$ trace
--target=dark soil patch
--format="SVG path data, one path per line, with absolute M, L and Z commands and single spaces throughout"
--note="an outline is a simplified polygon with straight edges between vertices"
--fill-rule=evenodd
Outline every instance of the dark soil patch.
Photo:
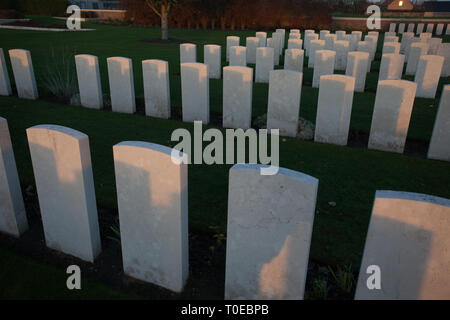
M 185 299 L 216 300 L 222 300 L 224 296 L 226 245 L 226 235 L 213 229 L 209 233 L 191 229 L 189 233 L 189 260 L 190 272 L 188 281 L 183 292 L 179 294 L 170 291 L 158 286 L 128 277 L 123 273 L 121 247 L 116 234 L 112 231 L 110 227 L 118 227 L 118 213 L 116 209 L 106 208 L 98 206 L 98 213 L 102 246 L 102 251 L 93 264 L 46 247 L 37 195 L 34 187 L 30 185 L 22 190 L 29 224 L 29 229 L 18 239 L 0 233 L 0 246 L 4 248 L 45 264 L 52 265 L 64 270 L 70 265 L 78 265 L 82 271 L 83 276 L 103 283 L 117 290 L 132 293 L 144 299 L 161 300 Z M 349 292 L 343 291 L 340 286 L 333 278 L 330 269 L 325 265 L 310 261 L 308 267 L 305 299 L 353 299 L 354 290 L 354 284 Z M 348 275 L 351 279 L 355 279 L 355 275 L 352 271 Z
M 190 230 L 189 237 L 189 251 L 190 275 L 185 289 L 181 294 L 177 294 L 158 286 L 133 279 L 125 275 L 123 271 L 121 248 L 120 243 L 114 239 L 118 238 L 111 229 L 111 226 L 117 226 L 117 220 L 118 212 L 114 209 L 98 207 L 98 212 L 102 246 L 102 252 L 93 263 L 84 262 L 80 259 L 46 248 L 38 200 L 34 187 L 28 186 L 23 192 L 29 225 L 29 229 L 18 239 L 0 233 L 0 245 L 7 249 L 43 263 L 56 266 L 64 270 L 70 265 L 74 264 L 80 267 L 84 276 L 107 284 L 116 289 L 131 292 L 147 299 L 223 299 L 225 272 L 225 243 L 223 234 L 216 234 L 213 229 L 210 233 L 200 232 L 196 230 Z
M 416 139 L 407 138 L 403 154 L 410 156 L 422 158 L 427 158 L 427 154 L 429 146 L 429 142 Z M 359 130 L 350 130 L 349 133 L 347 146 L 350 147 L 362 149 L 367 149 L 370 133 Z M 222 113 L 216 111 L 210 110 L 210 120 L 209 125 L 217 127 L 222 127 Z M 175 106 L 171 105 L 171 114 L 170 119 L 173 120 L 182 121 L 182 108 L 179 106 Z M 136 115 L 145 116 L 145 100 L 142 98 L 136 98 Z M 49 94 L 47 95 L 41 95 L 40 99 L 51 102 L 69 104 L 68 99 L 59 99 Z M 104 96 L 104 106 L 102 110 L 112 112 L 110 101 L 110 97 Z M 252 128 L 257 129 L 261 129 L 253 124 L 257 116 L 252 119 Z M 307 82 L 303 85 L 310 86 L 311 82 Z M 366 91 L 371 91 L 370 89 L 366 89 Z
M 403 154 L 410 156 L 423 158 L 427 158 L 427 151 L 430 143 L 424 141 L 415 139 L 407 138 Z M 363 149 L 367 149 L 368 144 L 369 140 L 369 133 L 358 130 L 350 130 L 348 140 L 347 146 L 357 148 Z

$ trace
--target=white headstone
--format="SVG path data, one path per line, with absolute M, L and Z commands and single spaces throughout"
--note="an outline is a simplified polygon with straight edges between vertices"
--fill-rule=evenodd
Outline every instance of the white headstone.
M 288 49 L 302 49 L 303 41 L 300 39 L 289 39 L 288 42 Z
M 280 46 L 281 44 L 281 53 L 282 51 L 285 47 L 285 29 L 276 29 L 276 33 L 280 34 L 281 41 Z
M 371 53 L 372 51 L 372 46 L 370 42 L 366 41 L 360 41 L 358 44 L 357 51 L 360 52 L 365 52 L 369 54 L 369 60 L 367 66 L 367 72 L 370 72 L 372 59 Z
M 428 43 L 428 40 L 432 38 L 432 33 L 428 32 L 424 32 L 426 33 L 421 33 L 419 39 L 420 37 L 420 41 L 423 42 Z
M 19 98 L 30 99 L 34 100 L 38 98 L 38 90 L 36 84 L 35 76 L 30 52 L 31 51 L 19 49 L 13 49 L 9 50 L 9 54 L 10 58 L 15 81 L 16 87 L 18 94 Z
M 377 47 L 378 40 L 378 36 L 372 35 L 367 35 L 365 38 L 365 42 L 368 42 L 370 45 L 370 56 L 372 62 L 374 60 Z
M 261 32 L 256 32 L 255 36 L 259 39 L 259 45 L 257 46 L 262 47 L 266 47 L 267 34 L 268 33 L 264 32 L 259 31 Z
M 403 49 L 403 53 L 405 56 L 405 61 L 407 61 L 409 57 L 409 53 L 411 50 L 411 46 L 412 44 L 420 42 L 420 38 L 416 37 L 411 37 L 413 38 L 409 39 L 404 50 Z M 402 53 L 402 49 L 400 49 L 400 53 Z
M 133 68 L 131 59 L 122 57 L 113 57 L 107 58 L 107 62 L 109 79 L 112 110 L 113 112 L 134 113 L 136 110 L 134 86 Z
M 181 71 L 182 103 L 182 117 L 184 122 L 192 122 L 196 120 L 201 121 L 205 124 L 209 123 L 209 87 L 208 66 L 200 63 L 185 63 L 180 65 Z
M 304 43 L 305 55 L 308 56 L 309 56 L 310 42 L 313 40 L 318 40 L 318 35 L 314 33 L 307 33 L 309 34 L 305 34 Z
M 120 232 L 124 273 L 132 277 L 161 286 L 176 292 L 181 292 L 186 282 L 189 273 L 188 246 L 188 172 L 187 165 L 181 161 L 186 156 L 181 153 L 175 152 L 176 156 L 171 154 L 173 149 L 155 144 L 137 141 L 127 141 L 114 145 L 113 149 L 120 227 Z
M 196 62 L 197 60 L 196 45 L 191 43 L 182 43 L 184 44 L 180 44 L 180 64 L 183 63 Z
M 444 61 L 444 57 L 440 56 L 432 55 L 422 55 L 419 59 L 414 81 L 417 83 L 416 97 L 429 98 L 434 99 L 436 94 L 437 89 L 441 73 Z
M 325 49 L 328 50 L 334 50 L 334 44 L 336 40 L 336 35 L 334 34 L 329 34 L 325 36 Z
M 11 95 L 13 93 L 12 92 L 9 75 L 7 68 L 3 50 L 4 49 L 0 48 L 0 95 L 7 96 Z
M 355 78 L 355 92 L 364 92 L 367 72 L 369 61 L 370 61 L 368 52 L 353 51 L 348 53 L 347 62 L 346 75 L 351 76 Z
M 436 31 L 436 35 L 442 35 L 444 26 L 444 24 L 437 24 Z
M 247 64 L 247 48 L 243 46 L 234 46 L 230 48 L 229 66 L 246 66 Z
M 274 49 L 269 47 L 262 47 L 257 49 L 256 56 L 255 78 L 255 82 L 260 83 L 269 83 L 269 78 L 270 73 L 274 68 L 274 61 L 273 57 L 274 53 Z
M 254 64 L 256 64 L 256 49 L 258 48 L 259 44 L 259 39 L 256 37 L 247 37 L 246 40 L 246 46 L 247 50 L 246 51 L 246 55 L 247 63 Z
M 450 76 L 450 43 L 442 43 L 438 51 L 437 55 L 445 57 L 444 58 L 444 64 L 443 66 L 441 75 L 444 77 L 446 77 Z
M 393 42 L 397 43 L 399 38 L 396 36 L 385 36 L 384 40 L 384 44 L 391 42 Z
M 153 59 L 142 61 L 143 78 L 145 102 L 145 114 L 149 116 L 166 119 L 170 118 L 171 110 L 169 74 L 169 66 L 167 61 Z
M 362 32 L 360 31 L 352 31 L 351 34 L 356 36 L 356 38 L 358 42 L 361 41 L 362 37 Z
M 409 32 L 405 32 L 402 36 L 401 41 L 400 53 L 405 54 L 408 49 L 406 48 L 411 44 L 413 37 L 414 39 L 414 33 Z
M 325 36 L 331 33 L 330 32 L 329 30 L 320 30 L 319 35 L 319 39 L 321 40 L 325 40 Z
M 427 43 L 419 42 L 415 43 L 412 43 L 409 52 L 405 74 L 410 75 L 414 75 L 416 72 L 419 61 L 420 56 L 425 55 L 427 54 L 428 48 L 429 47 Z
M 382 50 L 382 54 L 399 54 L 400 52 L 400 48 L 401 44 L 397 42 L 387 42 L 389 43 L 385 43 Z
M 298 49 L 287 49 L 285 52 L 284 69 L 287 70 L 292 70 L 294 71 L 303 72 L 304 56 L 304 50 Z
M 350 122 L 355 82 L 355 78 L 350 76 L 338 75 L 325 75 L 320 78 L 320 83 L 316 121 L 315 136 L 314 140 L 317 142 L 329 143 L 339 145 L 347 145 Z
M 381 61 L 378 81 L 387 80 L 400 80 L 402 77 L 402 72 L 403 72 L 405 56 L 400 54 L 388 53 L 384 53 L 382 57 Z
M 313 77 L 312 87 L 318 88 L 321 76 L 325 75 L 329 75 L 333 74 L 334 70 L 335 59 L 336 53 L 335 51 L 327 50 L 317 50 L 314 55 L 315 57 Z
M 230 66 L 223 69 L 223 127 L 228 128 L 243 129 L 245 130 L 251 127 L 252 105 L 253 69 L 246 67 Z
M 279 60 L 279 56 L 282 55 L 284 46 L 284 35 L 281 33 L 277 32 L 272 34 L 272 39 L 275 50 L 275 53 L 278 53 L 278 58 Z M 278 61 L 277 66 L 279 63 Z
M 82 55 L 76 55 L 75 57 L 78 85 L 80 92 L 80 100 L 82 106 L 90 108 L 99 109 L 103 108 L 103 96 L 101 84 L 99 66 L 97 57 L 92 55 L 84 54 Z
M 339 40 L 334 43 L 334 51 L 336 51 L 335 69 L 338 70 L 346 70 L 347 60 L 347 56 L 349 48 L 349 42 L 344 40 Z
M 337 39 L 336 39 L 337 41 L 341 40 L 345 40 L 346 32 L 347 31 L 339 30 L 335 32 Z
M 240 44 L 240 38 L 236 36 L 227 36 L 226 39 L 226 61 L 229 61 L 230 49 L 231 47 L 235 46 L 239 46 Z
M 303 73 L 289 70 L 275 70 L 270 73 L 269 90 L 267 120 L 267 129 L 279 129 L 279 135 L 295 137 L 298 130 L 298 123 Z
M 428 158 L 446 161 L 450 161 L 450 126 L 448 125 L 450 122 L 450 85 L 444 85 L 442 91 L 440 102 L 436 118 L 428 152 Z
M 267 47 L 269 47 L 273 49 L 273 64 L 275 65 L 279 65 L 280 56 L 279 55 L 277 50 L 278 50 L 275 45 L 275 43 L 272 38 L 268 38 L 267 41 Z
M 370 133 L 368 148 L 384 151 L 402 153 L 403 152 L 408 130 L 417 85 L 413 82 L 404 80 L 383 80 L 378 82 L 374 109 Z
M 204 48 L 204 63 L 208 65 L 209 74 L 209 78 L 214 79 L 220 79 L 221 77 L 221 46 L 217 45 L 205 45 Z
M 423 23 L 419 23 L 417 26 L 416 33 L 416 35 L 420 35 L 423 31 L 424 27 L 424 24 Z
M 352 31 L 352 32 L 349 36 L 350 44 L 349 51 L 356 51 L 357 49 L 358 43 L 361 39 L 362 35 L 362 32 L 358 31 Z
M 272 176 L 266 176 L 259 174 L 263 165 L 253 164 L 236 164 L 230 169 L 229 180 L 227 240 L 225 291 L 225 299 L 238 299 L 242 300 L 257 299 L 276 299 L 280 300 L 295 299 L 303 299 L 308 264 L 309 250 L 317 196 L 318 180 L 305 174 L 280 167 L 277 174 Z
M 1 117 L 0 118 L 0 231 L 16 237 L 18 237 L 28 229 L 28 225 L 18 174 L 8 127 L 7 120 Z
M 94 185 L 88 136 L 78 131 L 65 127 L 54 125 L 39 125 L 26 129 L 27 134 L 43 225 L 46 244 L 49 248 L 69 254 L 86 261 L 93 262 L 101 250 L 101 246 Z
M 309 57 L 308 62 L 308 66 L 309 68 L 313 68 L 314 66 L 315 56 L 315 52 L 318 50 L 323 50 L 325 46 L 325 40 L 311 40 L 310 42 Z
M 450 298 L 449 276 L 448 267 L 450 263 L 450 251 L 448 250 L 450 222 L 450 200 L 422 194 L 392 191 L 377 191 L 375 197 L 371 219 L 365 245 L 355 296 L 356 300 L 425 300 L 442 299 L 446 300 Z M 369 279 L 375 270 L 368 267 L 376 265 L 381 273 L 381 290 L 371 289 L 368 283 L 374 283 Z
M 389 32 L 395 32 L 396 30 L 396 24 L 394 23 L 390 23 L 389 30 Z
M 429 47 L 427 55 L 437 55 L 439 49 L 442 43 L 442 38 L 430 38 L 428 42 Z

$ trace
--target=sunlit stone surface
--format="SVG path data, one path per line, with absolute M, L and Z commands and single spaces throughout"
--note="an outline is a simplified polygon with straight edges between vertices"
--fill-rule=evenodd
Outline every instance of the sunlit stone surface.
M 260 174 L 261 165 L 237 164 L 230 169 L 229 178 L 227 242 L 225 293 L 225 299 L 303 299 L 308 262 L 309 251 L 317 194 L 318 180 L 305 174 L 287 169 L 280 168 L 277 174 L 272 176 L 265 176 Z

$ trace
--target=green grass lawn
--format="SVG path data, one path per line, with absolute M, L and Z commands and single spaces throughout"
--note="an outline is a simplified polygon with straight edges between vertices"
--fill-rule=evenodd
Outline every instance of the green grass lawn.
M 397 154 L 323 144 L 283 137 L 280 141 L 280 166 L 303 172 L 319 179 L 319 188 L 310 257 L 316 261 L 333 266 L 352 264 L 356 271 L 359 266 L 373 202 L 376 190 L 395 190 L 421 193 L 450 198 L 450 163 Z M 117 208 L 116 200 L 112 148 L 114 144 L 127 140 L 140 140 L 171 146 L 177 144 L 170 141 L 172 131 L 178 128 L 186 128 L 192 132 L 193 124 L 134 115 L 129 115 L 64 105 L 41 100 L 35 101 L 24 100 L 13 97 L 0 97 L 0 116 L 8 120 L 18 169 L 22 186 L 33 185 L 34 181 L 25 130 L 33 125 L 49 123 L 67 126 L 89 135 L 97 201 L 101 207 Z M 181 107 L 181 94 L 179 68 L 179 45 L 140 42 L 161 36 L 159 29 L 120 27 L 86 24 L 84 28 L 91 27 L 98 30 L 90 32 L 45 32 L 0 30 L 0 46 L 5 50 L 16 48 L 27 49 L 31 52 L 38 85 L 43 83 L 49 51 L 95 54 L 99 57 L 103 91 L 109 91 L 105 58 L 113 56 L 125 56 L 133 59 L 136 96 L 143 97 L 141 60 L 155 58 L 169 61 L 172 103 L 174 108 Z M 209 230 L 211 226 L 226 231 L 228 173 L 230 165 L 189 165 L 189 225 L 191 229 Z M 426 142 L 430 138 L 439 99 L 416 99 L 408 137 Z M 170 30 L 170 37 L 197 43 L 199 61 L 203 61 L 202 44 L 218 44 L 223 46 L 223 57 L 225 53 L 225 36 L 230 35 L 253 36 L 253 31 Z M 373 92 L 355 93 L 352 116 L 351 129 L 369 132 L 375 97 Z M 318 90 L 303 85 L 300 114 L 304 117 L 315 122 Z M 267 84 L 255 84 L 253 94 L 253 116 L 265 113 L 267 106 Z M 222 98 L 222 80 L 210 80 L 211 110 L 221 112 Z M 373 72 L 368 75 L 367 86 L 375 91 L 378 73 Z M 1 263 L 0 277 L 11 272 L 11 264 Z M 312 70 L 305 69 L 304 80 L 312 81 Z M 441 78 L 439 90 L 450 78 Z M 334 208 L 327 202 L 337 202 Z M 377 67 L 377 60 L 372 67 Z
M 0 248 L 0 282 L 1 286 L 0 295 L 0 299 L 100 299 L 139 299 L 139 297 L 127 292 L 125 293 L 111 288 L 98 282 L 87 278 L 82 275 L 81 281 L 82 285 L 81 290 L 68 290 L 66 287 L 66 281 L 68 276 L 64 270 L 49 265 L 36 262 Z

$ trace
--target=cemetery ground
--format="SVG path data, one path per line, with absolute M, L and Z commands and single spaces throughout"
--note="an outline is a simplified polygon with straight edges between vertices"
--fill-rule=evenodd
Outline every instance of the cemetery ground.
M 97 31 L 77 32 L 43 32 L 0 29 L 0 46 L 5 50 L 20 48 L 30 50 L 41 98 L 35 102 L 14 97 L 0 97 L 0 116 L 7 119 L 31 229 L 19 240 L 0 235 L 0 281 L 2 285 L 1 298 L 223 298 L 229 165 L 188 165 L 189 185 L 190 279 L 184 292 L 178 296 L 163 289 L 123 277 L 120 255 L 120 245 L 113 229 L 117 228 L 117 207 L 112 146 L 122 141 L 132 140 L 145 141 L 173 147 L 178 143 L 170 141 L 171 133 L 178 128 L 187 128 L 193 135 L 193 124 L 181 122 L 181 87 L 179 61 L 179 43 L 186 42 L 197 43 L 197 61 L 203 62 L 203 44 L 217 44 L 222 46 L 222 66 L 226 66 L 225 57 L 225 39 L 227 35 L 248 36 L 253 36 L 255 31 L 190 30 L 170 29 L 168 44 L 158 41 L 160 29 L 82 23 L 84 28 L 93 28 Z M 355 93 L 350 128 L 349 145 L 344 147 L 284 137 L 280 137 L 280 166 L 305 173 L 319 179 L 318 197 L 311 246 L 306 298 L 352 298 L 355 284 L 351 280 L 342 280 L 339 276 L 356 275 L 359 269 L 372 206 L 376 190 L 396 190 L 427 194 L 446 198 L 450 198 L 450 163 L 425 159 L 443 84 L 450 84 L 450 78 L 441 78 L 435 99 L 415 98 L 405 153 L 399 154 L 368 150 L 367 144 L 373 111 L 383 35 L 380 33 L 379 48 L 371 71 L 367 76 L 365 93 Z M 89 136 L 103 250 L 94 266 L 45 248 L 28 144 L 25 129 L 38 124 L 57 124 L 79 130 Z M 103 90 L 106 95 L 109 91 L 106 58 L 116 56 L 132 58 L 137 104 L 137 114 L 131 115 L 110 112 L 110 107 L 103 110 L 94 110 L 70 105 L 67 97 L 56 98 L 44 85 L 50 72 L 60 67 L 62 58 L 68 59 L 75 80 L 74 54 L 90 54 L 98 56 Z M 146 117 L 143 110 L 143 89 L 141 60 L 159 59 L 169 61 L 172 118 L 168 120 Z M 300 116 L 315 123 L 318 89 L 311 87 L 313 70 L 308 68 L 306 57 L 301 97 Z M 210 79 L 211 124 L 203 128 L 215 127 L 221 130 L 222 80 Z M 69 292 L 65 286 L 66 277 L 65 268 L 72 263 L 79 264 L 89 280 L 80 292 Z M 268 84 L 253 83 L 253 119 L 266 113 Z M 46 24 L 65 24 L 50 18 L 34 18 Z M 327 296 L 324 281 L 331 290 Z M 12 73 L 8 60 L 8 70 Z

